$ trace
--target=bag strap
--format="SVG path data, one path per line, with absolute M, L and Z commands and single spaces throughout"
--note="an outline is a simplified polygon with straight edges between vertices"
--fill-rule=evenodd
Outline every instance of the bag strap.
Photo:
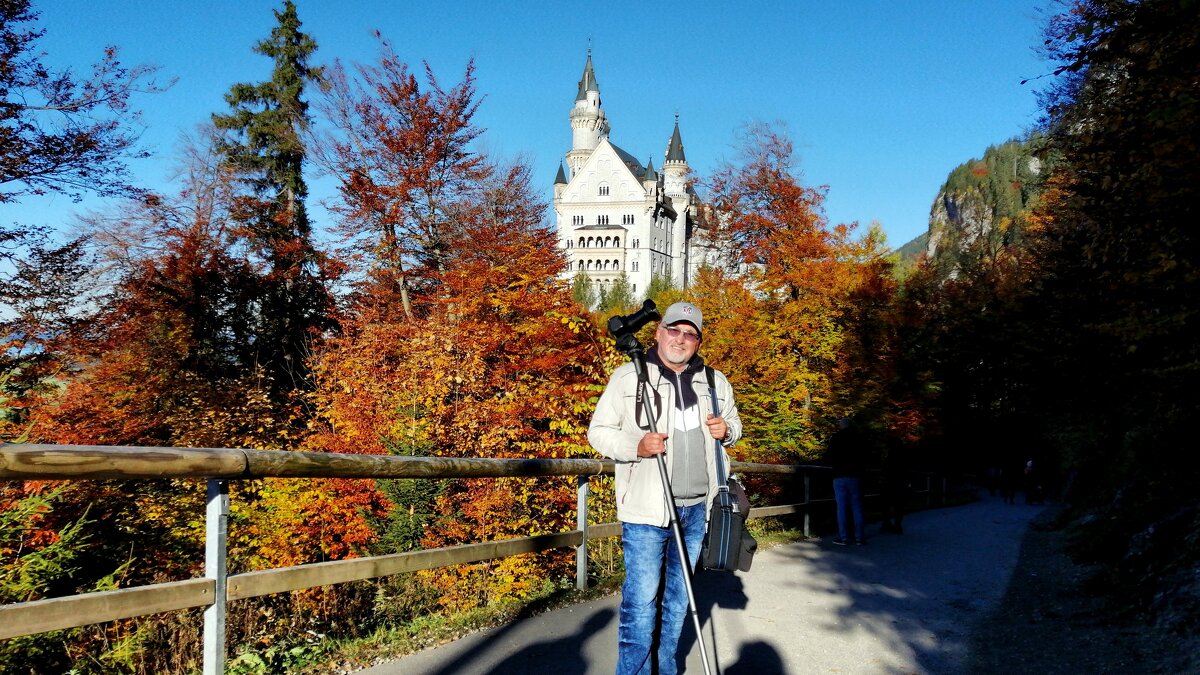
M 727 478 L 724 460 L 724 449 L 720 439 L 714 439 L 716 460 L 716 465 L 719 478 L 718 482 L 719 486 L 719 491 L 728 491 Z M 720 413 L 719 404 L 715 387 L 715 379 L 714 370 L 711 366 L 705 365 L 705 371 L 707 379 L 712 406 L 713 414 L 719 417 Z

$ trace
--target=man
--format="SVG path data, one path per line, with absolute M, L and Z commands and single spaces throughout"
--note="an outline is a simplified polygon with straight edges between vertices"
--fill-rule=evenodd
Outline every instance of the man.
M 659 613 L 658 590 L 665 571 L 666 579 L 661 601 L 661 623 L 657 653 L 658 673 L 665 675 L 677 673 L 676 650 L 688 606 L 686 582 L 670 524 L 667 498 L 657 464 L 657 455 L 663 455 L 687 552 L 689 570 L 695 570 L 705 531 L 705 522 L 722 476 L 716 476 L 716 438 L 726 448 L 740 438 L 742 428 L 730 384 L 722 373 L 714 372 L 719 415 L 715 415 L 703 361 L 697 354 L 702 341 L 702 310 L 689 302 L 671 304 L 656 329 L 654 346 L 646 354 L 650 401 L 639 395 L 639 382 L 632 362 L 617 368 L 599 401 L 589 427 L 589 441 L 596 450 L 617 462 L 615 484 L 618 520 L 622 523 L 622 541 L 626 572 L 620 605 L 617 675 L 652 672 L 651 650 Z M 650 428 L 643 405 L 652 405 L 657 428 Z
M 855 544 L 862 545 L 866 543 L 861 481 L 865 470 L 870 441 L 861 423 L 848 417 L 839 420 L 838 429 L 830 439 L 825 456 L 832 469 L 832 484 L 837 512 L 838 537 L 832 543 L 839 545 Z M 851 518 L 848 523 L 847 509 Z

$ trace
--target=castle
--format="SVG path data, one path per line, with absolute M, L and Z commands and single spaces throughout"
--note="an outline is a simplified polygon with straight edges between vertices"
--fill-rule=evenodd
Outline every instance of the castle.
M 609 141 L 610 126 L 604 112 L 589 50 L 575 102 L 569 113 L 573 144 L 560 165 L 554 186 L 554 207 L 560 248 L 564 250 L 570 265 L 565 275 L 570 278 L 583 271 L 599 289 L 608 289 L 624 273 L 636 298 L 643 297 L 653 277 L 668 277 L 675 288 L 686 288 L 700 265 L 707 263 L 714 253 L 701 242 L 700 202 L 688 178 L 689 171 L 676 114 L 675 127 L 666 148 L 661 173 L 655 169 L 652 157 L 644 167 L 634 156 Z

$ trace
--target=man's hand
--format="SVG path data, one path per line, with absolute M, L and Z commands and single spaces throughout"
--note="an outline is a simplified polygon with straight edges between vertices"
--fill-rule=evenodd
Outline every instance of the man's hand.
M 647 432 L 639 442 L 637 449 L 637 453 L 638 457 L 646 458 L 661 454 L 665 451 L 665 441 L 669 436 L 663 433 Z
M 723 441 L 726 437 L 728 433 L 728 426 L 723 418 L 709 414 L 707 418 L 706 423 L 711 437 L 719 441 Z

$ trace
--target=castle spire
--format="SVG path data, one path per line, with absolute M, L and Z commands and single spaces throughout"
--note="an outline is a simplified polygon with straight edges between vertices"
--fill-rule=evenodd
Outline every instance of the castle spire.
M 579 86 L 576 101 L 583 101 L 587 99 L 587 93 L 593 91 L 599 94 L 599 88 L 594 73 L 591 55 L 591 48 L 589 47 L 585 66 L 583 74 L 579 82 Z
M 671 162 L 676 161 L 686 163 L 683 144 L 681 138 L 679 127 L 679 115 L 676 113 L 673 133 L 668 146 L 666 154 L 666 161 Z
M 653 181 L 657 182 L 658 176 L 653 164 L 652 156 L 648 161 L 646 169 L 643 175 L 643 181 Z

